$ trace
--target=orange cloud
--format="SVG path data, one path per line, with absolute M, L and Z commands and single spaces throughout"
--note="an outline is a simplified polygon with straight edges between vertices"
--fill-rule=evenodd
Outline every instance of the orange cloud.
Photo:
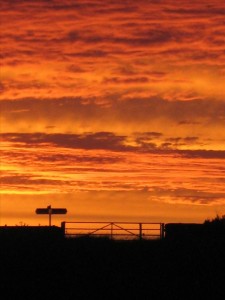
M 223 0 L 198 2 L 194 1 L 148 1 L 144 0 L 112 1 L 106 0 L 103 7 L 101 0 L 88 1 L 84 0 L 22 1 L 5 0 L 0 3 L 1 32 L 0 106 L 1 144 L 1 191 L 7 219 L 14 208 L 10 199 L 18 203 L 25 194 L 30 199 L 34 197 L 35 207 L 40 198 L 44 205 L 48 196 L 53 194 L 70 206 L 69 197 L 78 193 L 79 213 L 83 216 L 121 216 L 126 213 L 137 220 L 139 215 L 147 219 L 146 208 L 152 209 L 151 218 L 162 218 L 161 209 L 168 219 L 178 218 L 179 212 L 187 220 L 191 219 L 185 211 L 187 204 L 194 220 L 200 220 L 204 214 L 213 212 L 208 208 L 198 208 L 196 215 L 193 207 L 224 206 L 224 170 L 223 166 L 225 146 L 225 85 L 224 19 L 225 5 Z M 95 195 L 102 207 L 95 202 L 91 204 L 87 198 Z M 31 216 L 25 208 L 27 204 L 23 203 L 20 213 Z M 82 201 L 91 205 L 85 211 Z M 172 206 L 174 213 L 166 213 Z M 111 204 L 115 197 L 115 205 Z
M 122 93 L 129 97 L 135 94 L 148 96 L 153 94 L 158 94 L 168 99 L 189 99 L 184 95 L 193 94 L 197 97 L 205 98 L 209 96 L 223 98 L 225 93 L 224 86 L 224 74 L 223 67 L 225 58 L 223 48 L 224 43 L 223 30 L 223 16 L 224 6 L 223 1 L 198 3 L 182 1 L 182 9 L 178 8 L 175 1 L 155 2 L 142 1 L 138 3 L 131 1 L 123 3 L 106 1 L 103 9 L 100 1 L 87 2 L 77 0 L 75 5 L 67 1 L 54 1 L 49 4 L 45 1 L 16 2 L 12 8 L 9 0 L 2 4 L 2 21 L 4 25 L 1 30 L 2 46 L 2 65 L 1 76 L 3 93 L 0 99 L 28 97 L 35 95 L 39 97 L 78 96 L 99 96 L 103 97 L 108 93 L 103 83 L 107 80 L 113 93 Z M 166 73 L 163 81 L 153 74 Z M 118 86 L 118 83 L 129 83 L 133 87 Z M 120 73 L 128 68 L 133 72 Z

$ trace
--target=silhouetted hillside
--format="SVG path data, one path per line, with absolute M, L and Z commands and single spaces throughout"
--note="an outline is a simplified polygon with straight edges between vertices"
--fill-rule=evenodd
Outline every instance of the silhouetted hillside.
M 221 239 L 225 238 L 225 219 L 214 219 L 211 221 L 207 221 L 203 224 L 185 223 L 169 223 L 165 225 L 165 235 L 166 239 L 174 240 L 178 239 L 179 240 L 187 240 L 191 241 L 196 240 L 202 240 L 206 241 L 214 239 Z
M 0 241 L 9 242 L 20 243 L 23 241 L 31 240 L 38 241 L 46 241 L 53 240 L 62 239 L 64 238 L 64 234 L 63 230 L 59 227 L 54 226 L 48 227 L 50 226 L 1 226 L 0 229 Z
M 1 291 L 6 295 L 4 299 L 17 299 L 19 294 L 22 299 L 47 299 L 55 297 L 62 299 L 180 299 L 224 299 L 225 293 L 225 242 L 223 238 L 205 240 L 201 239 L 186 240 L 138 241 L 115 241 L 104 238 L 79 238 L 75 239 L 56 239 L 45 242 L 24 240 L 20 243 L 11 242 L 1 243 L 1 273 L 3 278 L 1 282 Z

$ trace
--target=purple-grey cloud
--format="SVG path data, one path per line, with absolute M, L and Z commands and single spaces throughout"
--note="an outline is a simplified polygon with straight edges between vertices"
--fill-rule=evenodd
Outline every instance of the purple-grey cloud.
M 24 143 L 28 145 L 44 144 L 49 143 L 57 146 L 69 148 L 84 149 L 100 149 L 120 151 L 129 151 L 134 149 L 130 146 L 126 146 L 124 143 L 127 137 L 123 136 L 116 136 L 115 134 L 108 132 L 98 132 L 96 133 L 88 133 L 77 135 L 79 134 L 57 134 L 35 133 L 28 134 L 24 133 L 13 134 L 15 133 L 2 134 L 2 137 L 15 143 Z
M 22 143 L 28 146 L 33 147 L 44 144 L 50 144 L 56 147 L 61 147 L 77 149 L 104 150 L 124 152 L 124 151 L 145 152 L 161 154 L 178 154 L 187 158 L 198 158 L 211 159 L 209 158 L 225 159 L 225 150 L 182 150 L 176 149 L 176 145 L 187 145 L 198 140 L 198 137 L 174 138 L 170 138 L 168 142 L 162 142 L 160 145 L 151 141 L 152 139 L 140 137 L 135 139 L 137 145 L 133 146 L 126 144 L 128 136 L 119 136 L 111 132 L 97 132 L 95 133 L 71 134 L 66 134 L 58 133 L 54 134 L 38 133 L 7 133 L 1 134 L 3 140 L 15 143 Z

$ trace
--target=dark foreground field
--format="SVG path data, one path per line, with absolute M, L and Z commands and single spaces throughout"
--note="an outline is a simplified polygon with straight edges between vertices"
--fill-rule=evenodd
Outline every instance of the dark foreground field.
M 113 241 L 106 239 L 48 239 L 31 239 L 14 239 L 1 242 L 1 295 L 1 299 L 115 299 L 213 299 L 225 299 L 225 240 L 221 238 L 200 239 L 192 240 L 136 241 Z

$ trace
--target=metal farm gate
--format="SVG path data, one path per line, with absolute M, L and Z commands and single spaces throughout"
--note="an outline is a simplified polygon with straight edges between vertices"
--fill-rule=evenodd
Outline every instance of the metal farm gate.
M 62 222 L 61 226 L 64 232 L 65 237 L 78 237 L 85 236 L 104 237 L 108 237 L 112 239 L 128 240 L 137 239 L 141 240 L 144 239 L 164 239 L 164 223 L 148 223 L 126 222 Z

